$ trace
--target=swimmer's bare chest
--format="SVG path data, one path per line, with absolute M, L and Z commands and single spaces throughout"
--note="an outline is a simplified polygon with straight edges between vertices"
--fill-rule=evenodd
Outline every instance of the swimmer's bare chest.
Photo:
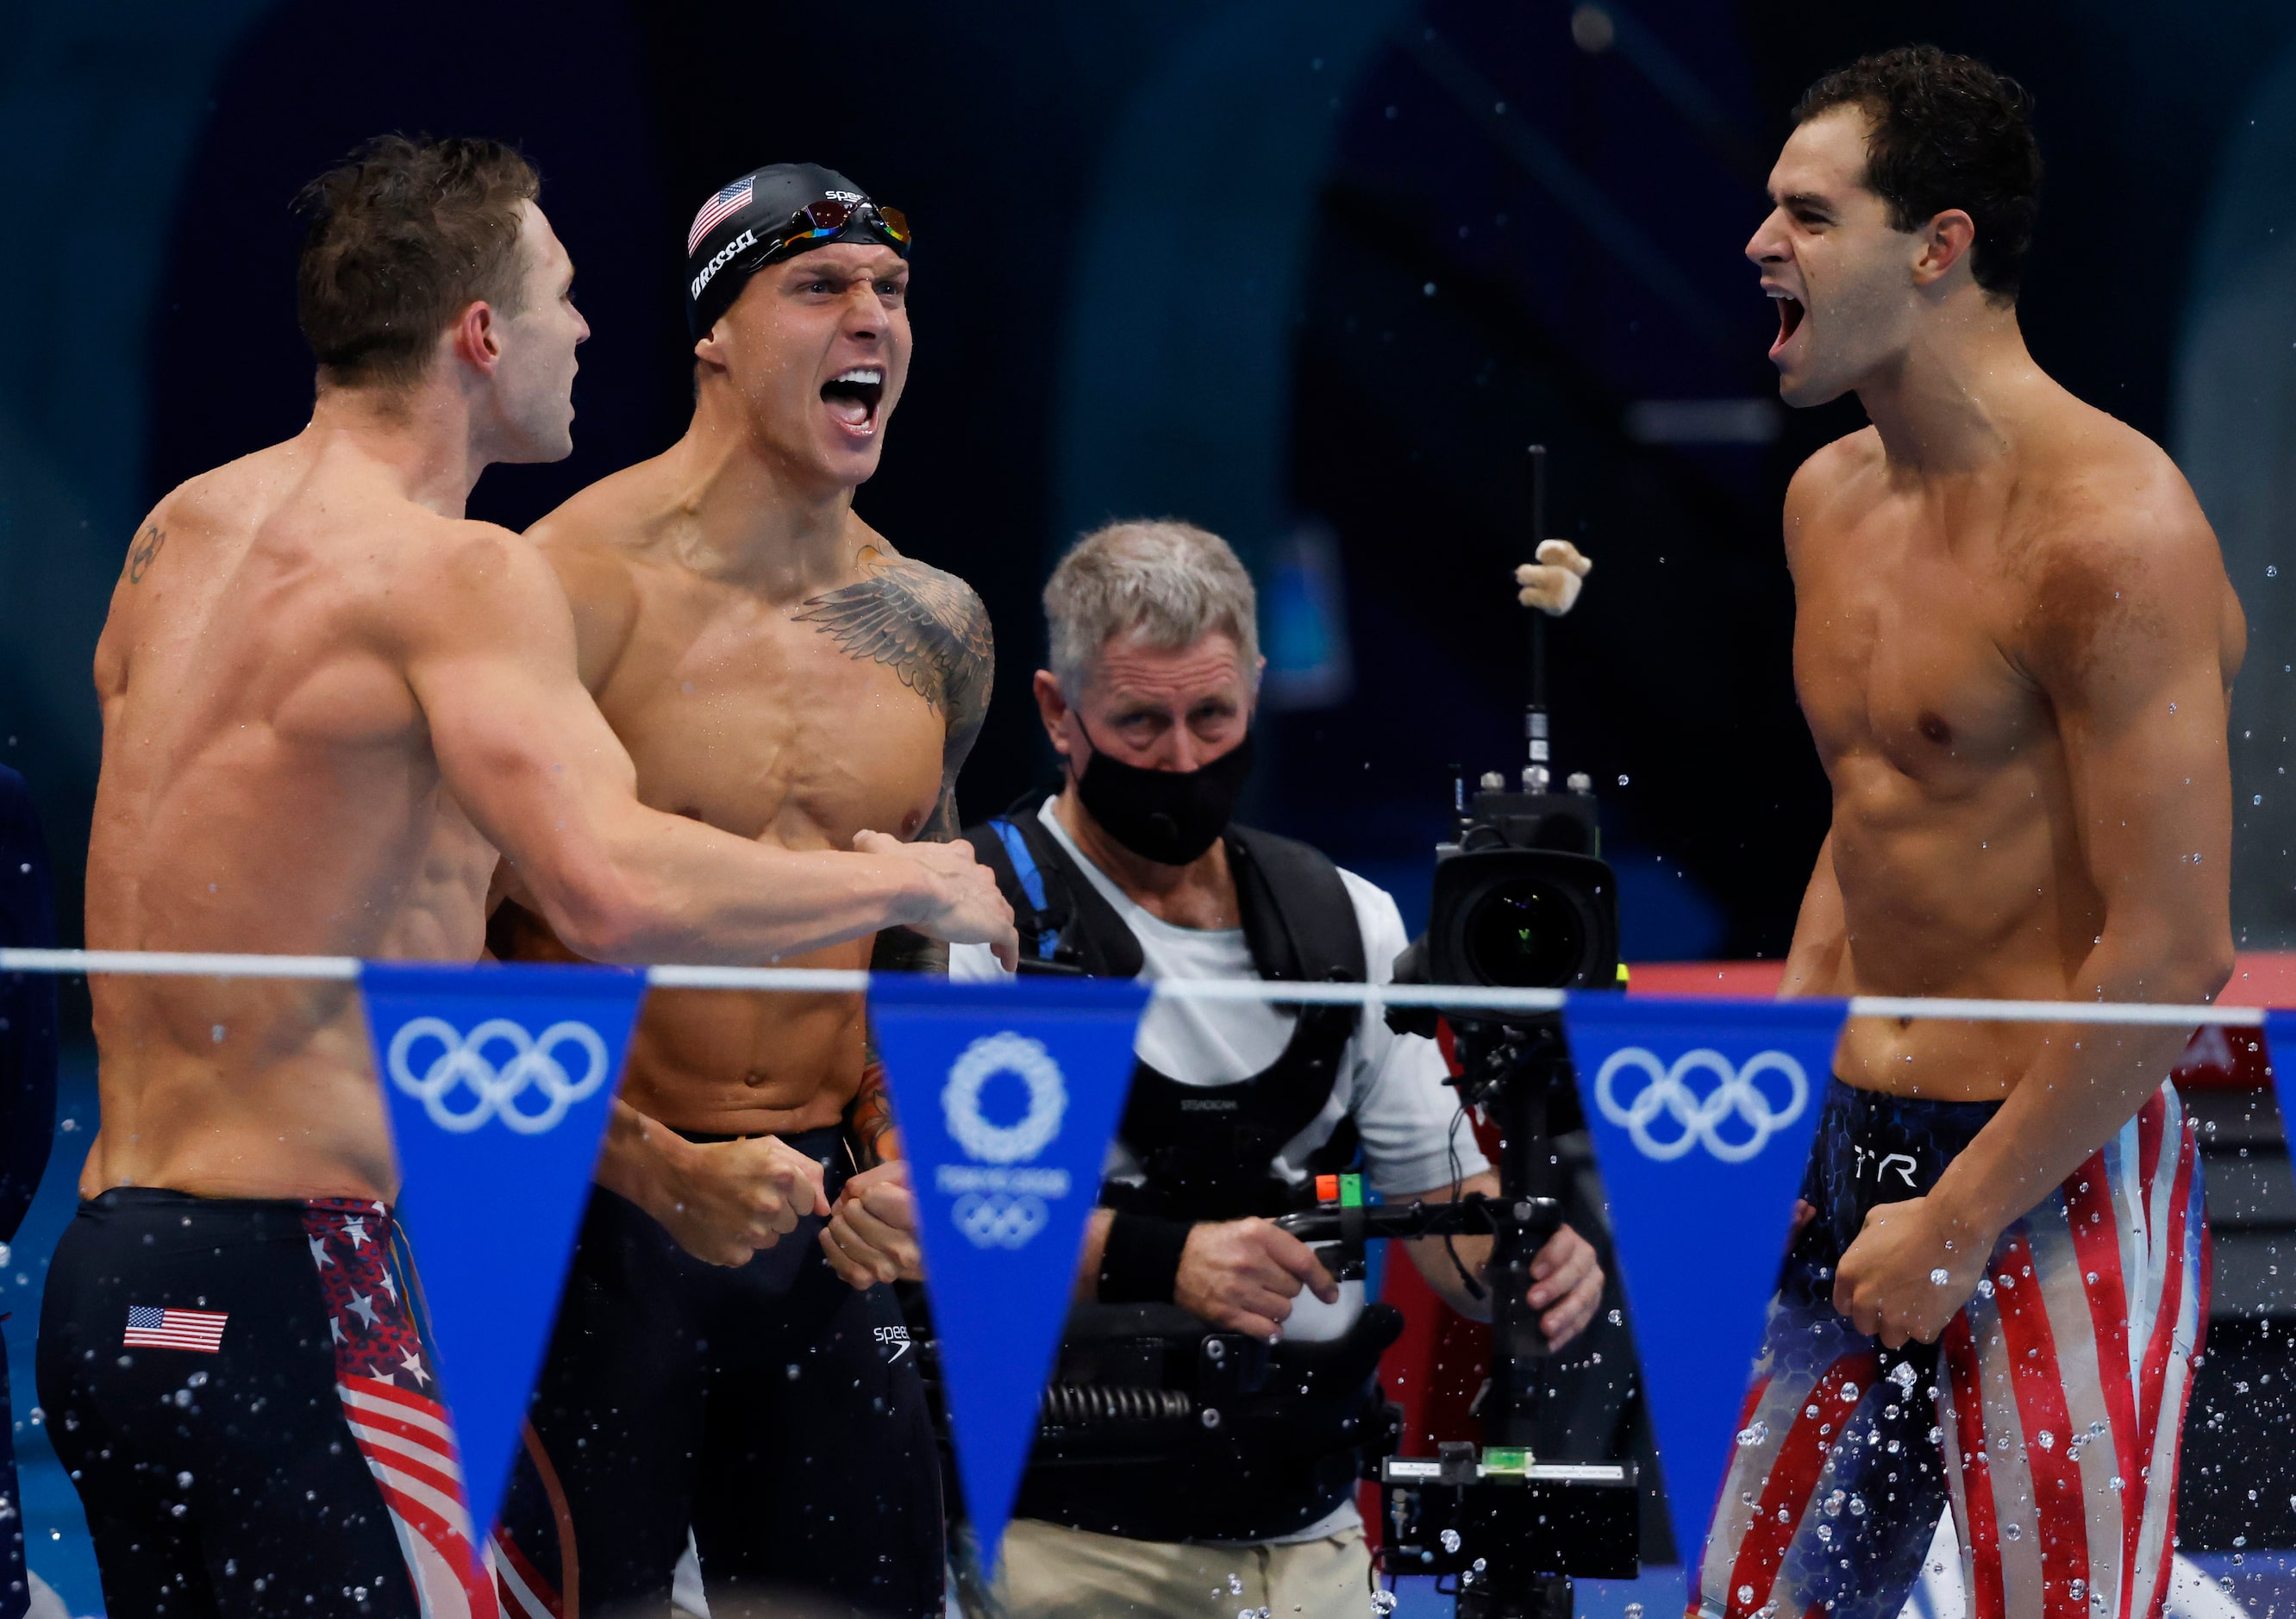
M 925 669 L 868 632 L 888 606 L 873 573 L 847 587 L 780 604 L 676 568 L 637 568 L 636 623 L 598 701 L 636 765 L 639 797 L 650 805 L 771 844 L 796 849 L 846 848 L 865 828 L 911 838 L 925 827 L 941 797 L 947 725 Z M 624 1094 L 638 1109 L 680 1128 L 724 1133 L 783 1132 L 832 1123 L 861 1085 L 865 1032 L 860 997 L 687 992 L 651 996 L 638 1032 Z M 865 967 L 871 946 L 863 939 L 788 964 Z
M 2046 696 L 2018 664 L 2019 647 L 2051 605 L 2038 599 L 2015 516 L 1997 501 L 1966 500 L 1955 508 L 1929 498 L 1850 496 L 1821 501 L 1791 545 L 1797 597 L 1794 665 L 1798 692 L 1833 790 L 1832 857 L 1845 917 L 1852 985 L 1857 993 L 2050 999 L 2062 996 L 2102 918 L 2102 903 L 2083 872 L 2062 742 Z M 1977 1026 L 1857 1019 L 1842 1043 L 1845 1078 L 1931 1096 L 1997 1096 L 2026 1066 L 2025 1035 Z

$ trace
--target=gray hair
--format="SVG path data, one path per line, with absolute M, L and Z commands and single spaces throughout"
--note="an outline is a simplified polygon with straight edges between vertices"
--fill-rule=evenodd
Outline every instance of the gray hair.
M 1071 700 L 1086 689 L 1103 649 L 1118 635 L 1136 634 L 1151 647 L 1182 650 L 1218 631 L 1235 642 L 1247 685 L 1256 689 L 1259 658 L 1256 623 L 1256 593 L 1250 575 L 1226 540 L 1201 528 L 1172 519 L 1131 519 L 1107 524 L 1082 537 L 1061 560 L 1041 598 L 1048 626 L 1052 672 Z

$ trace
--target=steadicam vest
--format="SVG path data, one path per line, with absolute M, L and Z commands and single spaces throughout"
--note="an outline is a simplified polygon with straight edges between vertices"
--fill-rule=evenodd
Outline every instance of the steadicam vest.
M 1021 1516 L 1146 1541 L 1256 1540 L 1294 1532 L 1329 1514 L 1354 1489 L 1358 1446 L 1374 1437 L 1384 1411 L 1372 1379 L 1380 1353 L 1400 1330 L 1400 1316 L 1375 1304 L 1343 1340 L 1275 1347 L 1210 1329 L 1175 1305 L 1090 1304 L 1074 1308 L 1048 1400 L 1051 1404 L 1015 1507 Z M 1273 1064 L 1242 1082 L 1215 1086 L 1188 1084 L 1138 1061 L 1118 1134 L 1142 1168 L 1142 1184 L 1103 1183 L 1103 1204 L 1186 1223 L 1282 1214 L 1308 1199 L 1274 1172 L 1275 1156 L 1325 1109 L 1362 1014 L 1357 1007 L 1299 1006 L 1292 1036 Z M 1248 951 L 1257 975 L 1273 982 L 1364 981 L 1365 953 L 1359 920 L 1337 867 L 1313 847 L 1265 832 L 1232 826 L 1224 836 Z M 964 834 L 1013 905 L 1025 963 L 1089 976 L 1136 977 L 1144 962 L 1137 936 L 1031 811 L 999 818 Z M 1345 1167 L 1357 1149 L 1352 1119 L 1300 1167 L 1314 1173 Z M 1162 1421 L 1150 1414 L 1174 1394 L 1184 1395 Z
M 1224 1086 L 1188 1084 L 1137 1062 L 1118 1135 L 1143 1167 L 1143 1185 L 1104 1185 L 1101 1200 L 1110 1206 L 1183 1221 L 1211 1221 L 1287 1213 L 1299 1198 L 1271 1167 L 1275 1155 L 1324 1109 L 1362 1014 L 1358 1007 L 1305 1006 L 1283 1051 L 1260 1073 Z M 1357 912 L 1337 869 L 1325 855 L 1304 844 L 1255 830 L 1232 826 L 1224 836 L 1248 951 L 1257 975 L 1273 982 L 1362 982 L 1365 977 L 1364 947 Z M 1033 814 L 996 819 L 964 834 L 1013 904 L 1024 956 L 1093 977 L 1136 977 L 1144 964 L 1140 944 L 1122 919 Z M 1344 1125 L 1305 1168 L 1341 1167 L 1354 1154 L 1354 1131 Z

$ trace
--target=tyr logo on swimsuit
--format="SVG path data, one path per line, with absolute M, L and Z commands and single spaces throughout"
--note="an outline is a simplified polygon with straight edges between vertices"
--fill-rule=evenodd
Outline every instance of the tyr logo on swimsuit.
M 1042 1043 L 1009 1030 L 976 1039 L 964 1048 L 948 1071 L 940 1100 L 948 1136 L 974 1164 L 941 1164 L 936 1170 L 936 1187 L 956 1197 L 950 1214 L 959 1231 L 976 1247 L 1021 1248 L 1044 1230 L 1049 1212 L 1046 1199 L 1067 1198 L 1071 1187 L 1068 1170 L 1014 1167 L 1037 1157 L 1057 1140 L 1069 1102 L 1062 1071 Z M 1028 1091 L 1027 1112 L 1015 1123 L 996 1124 L 982 1110 L 982 1094 L 992 1080 L 1005 1074 L 1017 1078 Z

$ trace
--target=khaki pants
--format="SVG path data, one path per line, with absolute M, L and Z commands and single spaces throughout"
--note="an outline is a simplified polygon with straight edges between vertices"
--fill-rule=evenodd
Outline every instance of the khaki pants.
M 996 1592 L 1006 1619 L 1227 1619 L 1264 1609 L 1275 1619 L 1363 1619 L 1370 1611 L 1369 1558 L 1363 1531 L 1355 1525 L 1324 1539 L 1290 1544 L 1207 1545 L 1135 1541 L 1016 1518 L 1005 1532 Z

